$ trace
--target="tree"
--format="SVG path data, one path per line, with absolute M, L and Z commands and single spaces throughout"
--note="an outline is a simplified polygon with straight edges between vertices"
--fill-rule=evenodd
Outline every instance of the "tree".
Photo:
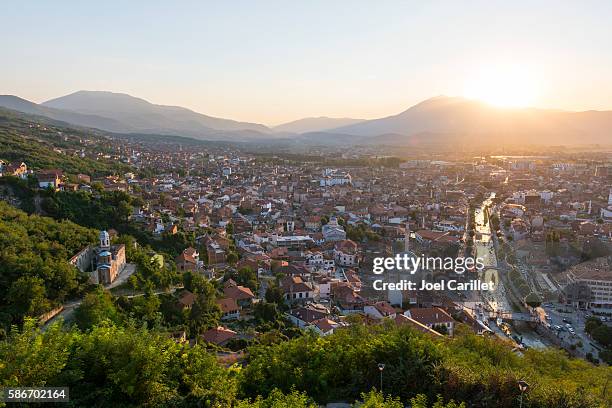
M 214 299 L 201 294 L 197 295 L 195 302 L 188 313 L 187 322 L 190 335 L 196 337 L 204 330 L 217 326 L 222 314 L 221 310 L 214 300 Z
M 435 408 L 465 408 L 466 406 L 464 402 L 458 403 L 452 400 L 445 404 L 442 396 L 438 395 L 435 403 L 430 407 Z M 411 408 L 427 408 L 429 407 L 427 398 L 424 394 L 420 394 L 415 397 L 411 399 Z
M 525 303 L 529 306 L 533 308 L 539 307 L 542 302 L 542 298 L 541 300 L 540 296 L 533 292 L 530 292 L 525 298 Z
M 593 331 L 604 323 L 597 317 L 591 316 L 585 322 L 585 332 L 586 332 L 592 335 Z
M 238 262 L 239 258 L 239 257 L 235 252 L 231 251 L 230 251 L 226 257 L 227 262 L 232 265 L 236 264 Z
M 254 305 L 253 315 L 255 319 L 261 323 L 272 322 L 276 322 L 281 316 L 280 312 L 276 303 L 259 302 Z
M 188 348 L 188 352 L 185 355 L 185 366 L 182 372 L 182 378 L 188 391 L 186 406 L 193 406 L 228 407 L 233 405 L 237 391 L 237 384 L 230 371 L 225 369 L 217 363 L 216 358 L 202 347 L 198 345 L 192 348 Z
M 34 316 L 43 313 L 64 302 L 66 298 L 81 295 L 86 287 L 87 277 L 67 262 L 71 257 L 97 238 L 97 232 L 77 225 L 69 221 L 57 222 L 50 218 L 27 214 L 11 206 L 4 201 L 0 201 L 0 305 L 5 305 L 0 311 L 3 316 L 2 324 L 21 323 L 24 316 Z
M 25 276 L 20 278 L 11 285 L 7 298 L 9 306 L 15 316 L 36 316 L 44 312 L 48 311 L 51 307 L 49 300 L 45 297 L 46 291 L 44 286 L 44 282 L 41 278 Z
M 119 322 L 119 314 L 113 302 L 112 297 L 101 285 L 98 285 L 94 291 L 85 296 L 82 302 L 76 309 L 74 313 L 74 319 L 80 329 L 86 330 L 107 320 L 114 322 Z
M 257 277 L 257 273 L 251 268 L 247 266 L 241 268 L 236 271 L 229 271 L 225 273 L 224 280 L 232 279 L 239 285 L 249 287 L 252 291 L 256 291 L 258 284 Z
M 194 304 L 190 310 L 186 311 L 185 320 L 188 326 L 191 336 L 198 336 L 203 329 L 207 329 L 217 325 L 222 314 L 220 309 L 216 302 L 216 289 L 210 282 L 200 275 L 188 273 L 189 278 L 185 286 L 186 289 L 191 291 L 196 295 Z
M 382 392 L 373 390 L 368 393 L 362 393 L 361 396 L 363 402 L 359 402 L 353 405 L 353 407 L 358 408 L 402 408 L 405 406 L 401 402 L 399 398 L 388 395 L 385 397 Z
M 304 392 L 299 392 L 294 390 L 287 394 L 283 394 L 283 392 L 278 389 L 274 389 L 266 398 L 259 396 L 253 401 L 249 400 L 241 400 L 236 406 L 236 408 L 316 408 L 319 406 Z
M 68 362 L 74 341 L 79 337 L 72 332 L 62 330 L 61 323 L 55 323 L 50 325 L 45 332 L 40 332 L 35 319 L 25 318 L 23 326 L 21 330 L 14 325 L 6 341 L 0 341 L 0 385 L 7 386 L 31 387 L 48 385 L 51 380 L 58 377 Z
M 270 303 L 274 303 L 279 306 L 284 306 L 284 293 L 282 289 L 278 285 L 274 284 L 270 284 L 267 288 L 265 294 L 265 298 L 266 302 Z
M 593 339 L 605 347 L 609 349 L 612 345 L 612 327 L 603 324 L 593 330 L 591 335 Z
M 154 294 L 151 288 L 149 288 L 143 296 L 137 296 L 132 299 L 132 305 L 131 310 L 138 319 L 138 321 L 146 321 L 151 327 L 160 324 L 161 319 L 161 315 L 159 311 L 160 305 L 161 303 L 157 295 Z

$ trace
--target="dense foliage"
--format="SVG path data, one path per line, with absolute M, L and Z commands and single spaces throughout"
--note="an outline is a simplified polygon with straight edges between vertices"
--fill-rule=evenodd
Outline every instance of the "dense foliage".
M 0 306 L 0 321 L 3 326 L 20 321 L 25 316 L 38 316 L 61 303 L 68 298 L 81 293 L 87 281 L 87 277 L 68 263 L 69 259 L 85 246 L 96 240 L 97 235 L 96 231 L 79 226 L 69 221 L 57 222 L 50 218 L 27 214 L 0 201 Z
M 72 406 L 98 406 L 121 407 L 135 406 L 270 407 L 312 407 L 314 403 L 330 401 L 363 401 L 355 406 L 398 408 L 409 401 L 413 407 L 459 408 L 460 404 L 449 401 L 468 401 L 467 407 L 516 407 L 519 396 L 517 379 L 529 381 L 530 389 L 524 396 L 524 407 L 607 407 L 612 401 L 606 388 L 611 376 L 610 368 L 595 367 L 584 361 L 570 359 L 556 351 L 527 351 L 523 357 L 516 355 L 502 342 L 461 333 L 456 340 L 437 340 L 403 327 L 354 327 L 323 338 L 304 336 L 291 340 L 252 347 L 245 368 L 225 368 L 217 363 L 215 356 L 199 345 L 188 347 L 176 343 L 165 334 L 128 324 L 122 327 L 104 321 L 85 332 L 75 329 L 63 330 L 56 323 L 41 333 L 32 321 L 27 319 L 22 330 L 14 328 L 8 338 L 0 343 L 0 384 L 6 386 L 69 386 Z M 370 390 L 379 388 L 378 362 L 386 363 L 383 375 L 383 390 L 386 396 Z
M 103 191 L 92 193 L 81 191 L 76 192 L 66 191 L 51 192 L 46 192 L 46 197 L 43 203 L 43 208 L 48 215 L 57 219 L 67 219 L 79 224 L 100 230 L 113 228 L 118 229 L 127 225 L 128 217 L 132 211 L 132 199 L 129 194 L 121 191 L 117 191 L 107 192 Z
M 54 125 L 46 121 L 27 115 L 22 115 L 0 108 L 0 158 L 9 161 L 25 162 L 31 169 L 41 169 L 58 168 L 67 173 L 75 174 L 82 173 L 93 175 L 98 174 L 110 174 L 115 172 L 126 171 L 126 166 L 110 160 L 95 160 L 88 158 L 82 158 L 74 153 L 83 149 L 90 149 L 95 146 L 97 152 L 108 148 L 106 144 L 110 145 L 109 141 L 98 135 L 94 135 L 91 131 L 81 131 L 71 128 Z M 83 139 L 88 139 L 89 143 L 85 145 Z
M 582 360 L 569 359 L 560 351 L 544 351 L 528 350 L 523 357 L 514 354 L 509 347 L 501 342 L 472 335 L 461 335 L 453 341 L 436 341 L 416 334 L 407 328 L 395 329 L 391 327 L 374 328 L 354 327 L 324 338 L 306 336 L 274 345 L 252 347 L 249 363 L 243 371 L 241 389 L 246 396 L 265 395 L 277 387 L 286 392 L 294 388 L 306 392 L 321 402 L 337 400 L 355 400 L 363 391 L 379 386 L 378 363 L 385 363 L 383 390 L 398 396 L 405 401 L 422 392 L 434 400 L 438 393 L 445 398 L 471 402 L 468 406 L 483 407 L 515 407 L 519 394 L 517 380 L 524 379 L 531 384 L 531 390 L 525 397 L 525 407 L 603 407 L 612 402 L 606 388 L 612 374 L 609 367 L 595 367 Z

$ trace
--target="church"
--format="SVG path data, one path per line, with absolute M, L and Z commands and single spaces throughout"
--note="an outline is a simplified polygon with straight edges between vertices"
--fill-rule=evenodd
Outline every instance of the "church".
M 123 269 L 126 263 L 125 246 L 124 244 L 116 245 L 110 245 L 110 237 L 107 231 L 100 231 L 100 245 L 96 248 L 94 248 L 95 256 L 95 274 L 90 279 L 96 283 L 107 284 L 112 283 Z
M 126 264 L 126 252 L 124 244 L 115 245 L 111 245 L 109 232 L 105 231 L 101 231 L 99 235 L 99 246 L 94 247 L 90 246 L 86 247 L 73 257 L 69 262 L 80 270 L 89 274 L 91 283 L 98 284 L 107 285 L 112 283 L 122 271 Z

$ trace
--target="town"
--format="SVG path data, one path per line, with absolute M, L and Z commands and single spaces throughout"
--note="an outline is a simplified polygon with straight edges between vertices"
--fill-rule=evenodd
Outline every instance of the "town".
M 29 122 L 26 131 L 39 138 L 58 139 L 68 148 L 54 148 L 57 155 L 82 159 L 120 163 L 125 172 L 108 175 L 77 173 L 72 169 L 34 166 L 26 158 L 0 161 L 3 198 L 19 206 L 18 186 L 28 185 L 35 214 L 54 215 L 45 203 L 55 196 L 125 194 L 127 209 L 120 225 L 104 224 L 95 242 L 81 248 L 67 261 L 131 311 L 141 300 L 161 314 L 161 325 L 176 342 L 209 345 L 226 361 L 241 361 L 248 346 L 272 329 L 292 336 L 293 330 L 307 330 L 324 337 L 351 325 L 378 325 L 388 320 L 434 336 L 453 336 L 457 326 L 482 336 L 497 336 L 514 344 L 517 354 L 528 348 L 560 347 L 572 355 L 598 363 L 610 363 L 609 340 L 593 334 L 597 327 L 612 325 L 612 166 L 607 155 L 595 152 L 561 150 L 544 155 L 454 154 L 443 160 L 424 150 L 402 159 L 369 149 L 349 153 L 317 148 L 298 154 L 283 152 L 262 153 L 238 145 L 171 142 L 153 143 L 136 139 L 72 133 L 68 130 Z M 419 268 L 416 274 L 393 268 L 385 270 L 383 282 L 399 282 L 402 278 L 427 280 L 428 290 L 383 287 L 374 262 L 378 257 L 475 257 L 484 263 L 461 274 L 443 267 Z M 48 325 L 61 317 L 67 324 L 87 314 L 88 293 L 40 311 L 41 324 Z M 166 278 L 151 279 L 151 265 Z

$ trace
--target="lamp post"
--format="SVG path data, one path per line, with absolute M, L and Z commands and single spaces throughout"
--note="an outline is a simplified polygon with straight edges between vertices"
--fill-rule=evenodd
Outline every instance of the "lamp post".
M 527 382 L 523 380 L 519 380 L 518 382 L 518 386 L 521 393 L 519 399 L 520 397 L 520 403 L 519 407 L 522 408 L 522 406 L 523 394 L 529 389 L 529 385 Z
M 380 374 L 380 390 L 382 394 L 383 386 L 383 371 L 385 367 L 385 364 L 383 363 L 378 363 L 378 367 Z

